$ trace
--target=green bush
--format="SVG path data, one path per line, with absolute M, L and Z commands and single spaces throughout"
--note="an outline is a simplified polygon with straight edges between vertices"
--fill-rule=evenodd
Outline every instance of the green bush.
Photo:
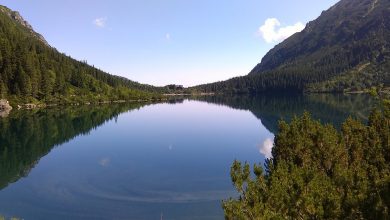
M 232 181 L 240 196 L 236 199 L 232 198 L 222 203 L 226 219 L 390 219 L 390 104 L 386 101 L 383 112 L 375 110 L 371 113 L 367 126 L 351 118 L 347 119 L 339 132 L 330 125 L 323 125 L 318 121 L 313 120 L 308 113 L 293 119 L 291 123 L 280 122 L 279 132 L 276 136 L 271 159 L 266 160 L 264 172 L 261 166 L 255 165 L 253 169 L 254 177 L 251 177 L 249 164 L 236 161 L 232 164 L 231 173 Z

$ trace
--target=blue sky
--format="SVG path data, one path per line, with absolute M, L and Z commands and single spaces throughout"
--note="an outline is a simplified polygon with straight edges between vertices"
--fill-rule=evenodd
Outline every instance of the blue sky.
M 335 4 L 338 0 L 274 0 L 270 1 L 260 0 L 113 0 L 36 0 L 32 1 L 18 0 L 0 0 L 1 4 L 19 12 L 53 47 L 79 60 L 87 60 L 89 64 L 93 65 L 112 74 L 124 76 L 133 80 L 154 85 L 164 85 L 172 83 L 188 86 L 228 79 L 235 76 L 245 75 L 259 62 L 266 52 L 287 36 L 301 29 L 309 21 L 318 17 L 322 11 Z

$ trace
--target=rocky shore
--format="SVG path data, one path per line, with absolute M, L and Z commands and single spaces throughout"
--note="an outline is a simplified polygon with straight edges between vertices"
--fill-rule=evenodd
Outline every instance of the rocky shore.
M 9 112 L 12 110 L 12 106 L 10 106 L 8 101 L 4 99 L 0 99 L 0 117 L 4 117 L 8 116 Z
M 166 101 L 169 99 L 165 98 L 155 100 L 151 99 L 125 100 L 117 100 L 109 101 L 89 102 L 84 102 L 66 103 L 68 104 L 61 103 L 57 103 L 49 104 L 41 103 L 33 104 L 35 103 L 19 104 L 14 107 L 18 110 L 24 109 L 29 110 L 40 108 L 41 108 L 66 105 L 71 106 L 87 105 L 98 104 L 96 105 L 105 104 L 119 103 L 134 102 L 143 102 L 162 101 Z M 8 100 L 4 99 L 0 99 L 0 117 L 7 117 L 12 109 L 12 106 L 10 105 Z

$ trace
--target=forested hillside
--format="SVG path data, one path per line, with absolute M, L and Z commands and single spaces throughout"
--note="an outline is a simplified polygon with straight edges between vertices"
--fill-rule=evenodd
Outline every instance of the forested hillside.
M 390 87 L 390 0 L 342 0 L 323 13 L 315 20 L 308 23 L 303 31 L 295 34 L 273 48 L 264 56 L 261 62 L 252 70 L 248 76 L 240 77 L 225 81 L 194 87 L 193 90 L 207 92 L 228 92 L 239 93 L 258 92 L 269 90 L 329 91 L 346 91 L 361 90 L 373 87 Z
M 0 5 L 0 98 L 6 98 L 18 103 L 35 102 L 39 101 L 48 103 L 53 102 L 68 102 L 122 100 L 137 99 L 149 99 L 158 97 L 157 92 L 161 92 L 163 88 L 159 88 L 134 82 L 125 78 L 111 75 L 103 71 L 93 67 L 84 62 L 78 61 L 57 51 L 55 48 L 50 47 L 41 35 L 37 34 L 25 20 L 16 12 L 12 11 L 6 7 Z

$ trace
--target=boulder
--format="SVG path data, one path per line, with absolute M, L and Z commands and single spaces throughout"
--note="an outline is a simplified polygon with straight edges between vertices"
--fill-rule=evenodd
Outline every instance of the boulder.
M 12 110 L 12 107 L 10 106 L 8 101 L 4 99 L 0 99 L 0 111 L 3 111 Z
M 8 101 L 4 99 L 0 99 L 0 117 L 4 117 L 8 116 L 10 112 L 12 109 L 12 107 L 10 106 Z

